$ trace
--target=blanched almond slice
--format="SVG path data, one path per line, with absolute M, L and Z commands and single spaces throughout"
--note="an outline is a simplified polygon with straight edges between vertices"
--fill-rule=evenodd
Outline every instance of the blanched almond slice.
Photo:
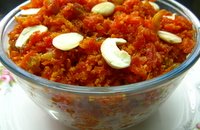
M 113 3 L 109 2 L 104 2 L 100 3 L 94 6 L 91 11 L 94 13 L 100 14 L 104 16 L 108 16 L 112 14 L 113 13 L 115 9 L 115 5 Z
M 182 38 L 172 33 L 164 31 L 158 31 L 158 36 L 163 40 L 169 43 L 176 44 L 181 43 L 182 42 Z
M 110 67 L 114 68 L 115 69 L 122 69 L 130 66 L 131 61 L 131 57 L 126 51 L 122 50 L 119 49 L 116 44 L 123 44 L 127 42 L 125 39 L 119 38 L 108 38 L 102 43 L 101 48 L 101 52 L 103 57 Z
M 175 20 L 176 16 L 176 14 L 174 13 L 170 16 L 163 16 L 163 17 L 173 20 Z
M 149 2 L 153 8 L 157 11 L 160 10 L 160 9 L 159 5 L 154 2 L 149 1 Z
M 83 36 L 77 33 L 73 32 L 69 33 L 67 33 L 59 35 L 53 39 L 52 43 L 54 47 L 56 47 L 58 49 L 65 51 L 67 51 L 77 47 L 78 45 L 79 47 L 79 43 L 83 40 Z
M 45 32 L 49 29 L 45 26 L 41 25 L 37 25 L 35 26 L 24 28 L 17 40 L 15 46 L 18 47 L 22 47 L 25 43 L 26 45 L 26 43 L 32 34 L 38 31 L 41 32 Z
M 23 15 L 32 15 L 37 14 L 40 10 L 40 8 L 30 8 L 32 9 L 21 10 L 20 14 Z

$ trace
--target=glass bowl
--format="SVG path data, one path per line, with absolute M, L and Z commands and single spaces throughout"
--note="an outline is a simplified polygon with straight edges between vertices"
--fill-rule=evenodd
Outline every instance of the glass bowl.
M 182 5 L 175 1 L 171 0 L 170 1 L 158 0 L 157 2 L 161 8 L 163 8 L 184 16 L 188 19 L 193 22 L 193 26 L 195 31 L 196 46 L 188 57 L 180 66 L 169 72 L 163 75 L 147 81 L 127 85 L 112 87 L 86 87 L 69 85 L 53 82 L 34 75 L 29 73 L 15 65 L 8 57 L 8 38 L 7 34 L 11 31 L 15 23 L 14 17 L 20 13 L 19 7 L 27 3 L 26 2 L 12 10 L 12 11 L 3 18 L 0 24 L 0 60 L 5 67 L 12 72 L 16 80 L 34 102 L 40 106 L 54 118 L 69 127 L 77 129 L 98 130 L 109 130 L 124 129 L 140 123 L 152 114 L 172 93 L 184 77 L 187 71 L 193 66 L 200 56 L 200 34 L 199 30 L 200 24 L 198 20 L 191 11 Z

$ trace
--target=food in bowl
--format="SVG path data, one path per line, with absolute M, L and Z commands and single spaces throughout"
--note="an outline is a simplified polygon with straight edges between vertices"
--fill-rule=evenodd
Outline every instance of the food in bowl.
M 167 98 L 178 85 L 184 76 L 185 72 L 195 63 L 198 58 L 200 51 L 200 46 L 196 43 L 199 36 L 197 29 L 200 24 L 196 17 L 189 12 L 186 8 L 174 1 L 164 1 L 160 0 L 156 1 L 124 0 L 109 1 L 101 0 L 71 0 L 67 1 L 61 0 L 32 0 L 29 4 L 21 6 L 21 12 L 17 7 L 0 25 L 1 39 L 3 44 L 0 48 L 0 58 L 3 64 L 12 72 L 16 75 L 16 79 L 19 83 L 34 101 L 41 106 L 51 115 L 56 119 L 73 128 L 84 130 L 113 130 L 126 128 L 141 122 L 154 112 L 162 102 L 166 100 Z M 8 40 L 3 36 L 7 36 L 7 32 L 9 32 L 9 56 L 6 55 L 7 51 L 6 45 Z M 15 20 L 8 18 L 17 13 Z M 9 58 L 14 62 L 10 62 Z
M 22 14 L 16 17 L 17 24 L 9 34 L 10 42 L 10 58 L 19 66 L 29 72 L 47 79 L 60 83 L 84 86 L 113 86 L 130 84 L 147 80 L 165 74 L 178 66 L 183 62 L 194 47 L 196 42 L 194 38 L 194 32 L 192 22 L 184 17 L 169 11 L 160 9 L 155 2 L 135 0 L 115 1 L 106 2 L 103 0 L 98 0 L 94 1 L 86 0 L 81 1 L 77 0 L 70 1 L 54 0 L 44 0 L 42 1 L 32 0 L 29 4 L 22 7 Z

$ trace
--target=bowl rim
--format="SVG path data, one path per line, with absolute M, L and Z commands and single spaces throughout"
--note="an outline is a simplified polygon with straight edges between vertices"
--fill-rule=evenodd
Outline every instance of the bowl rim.
M 180 66 L 165 74 L 154 78 L 152 79 L 136 83 L 125 85 L 109 87 L 95 87 L 81 86 L 64 84 L 51 81 L 32 74 L 28 72 L 27 72 L 19 67 L 12 61 L 9 58 L 4 52 L 5 52 L 3 48 L 4 47 L 0 47 L 0 60 L 3 65 L 10 71 L 19 77 L 27 81 L 40 86 L 67 92 L 83 94 L 92 94 L 90 95 L 97 94 L 104 94 L 125 93 L 137 93 L 143 91 L 147 89 L 152 89 L 159 86 L 164 84 L 171 80 L 176 79 L 176 77 L 182 74 L 191 68 L 196 62 L 199 58 L 200 54 L 200 42 L 197 40 L 200 40 L 200 23 L 198 19 L 191 11 L 181 4 L 177 2 L 174 0 L 165 1 L 161 0 L 157 0 L 157 1 L 176 8 L 185 14 L 186 14 L 186 17 L 190 19 L 194 24 L 194 28 L 196 31 L 196 37 L 197 43 L 195 48 L 192 53 L 188 57 Z M 6 29 L 6 26 L 9 22 L 11 18 L 12 18 L 20 11 L 19 8 L 23 5 L 27 4 L 30 1 L 26 1 L 15 8 L 6 15 L 0 22 L 0 41 L 3 41 L 4 30 Z

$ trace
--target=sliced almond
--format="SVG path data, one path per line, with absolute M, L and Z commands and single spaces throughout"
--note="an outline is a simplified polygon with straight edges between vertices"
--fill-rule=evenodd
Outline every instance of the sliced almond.
M 176 44 L 181 43 L 182 42 L 182 38 L 172 33 L 165 31 L 158 31 L 158 36 L 163 40 L 169 43 Z
M 30 8 L 32 9 L 21 10 L 20 14 L 23 15 L 32 15 L 37 14 L 40 10 L 40 8 Z
M 102 43 L 101 48 L 101 52 L 103 57 L 110 67 L 111 67 L 115 69 L 121 69 L 129 67 L 131 62 L 131 57 L 126 51 L 122 50 L 119 49 L 116 44 L 123 44 L 127 42 L 125 39 L 119 38 L 108 38 Z
M 100 3 L 94 6 L 91 11 L 94 13 L 100 14 L 104 16 L 108 16 L 112 14 L 113 13 L 115 9 L 115 5 L 113 3 L 109 2 L 104 2 Z
M 25 43 L 26 45 L 26 43 L 32 34 L 38 31 L 41 32 L 45 32 L 49 29 L 45 26 L 41 25 L 37 25 L 35 26 L 24 28 L 17 40 L 15 46 L 18 47 L 22 47 Z
M 159 5 L 154 2 L 149 1 L 149 2 L 153 8 L 157 11 L 160 10 L 160 9 Z
M 163 16 L 163 17 L 173 20 L 175 20 L 176 16 L 176 14 L 174 13 L 171 15 L 167 16 Z
M 54 47 L 56 47 L 58 49 L 65 51 L 67 51 L 77 47 L 78 45 L 79 47 L 79 43 L 83 40 L 83 36 L 77 33 L 73 32 L 69 33 L 67 33 L 59 35 L 53 39 L 52 43 Z

